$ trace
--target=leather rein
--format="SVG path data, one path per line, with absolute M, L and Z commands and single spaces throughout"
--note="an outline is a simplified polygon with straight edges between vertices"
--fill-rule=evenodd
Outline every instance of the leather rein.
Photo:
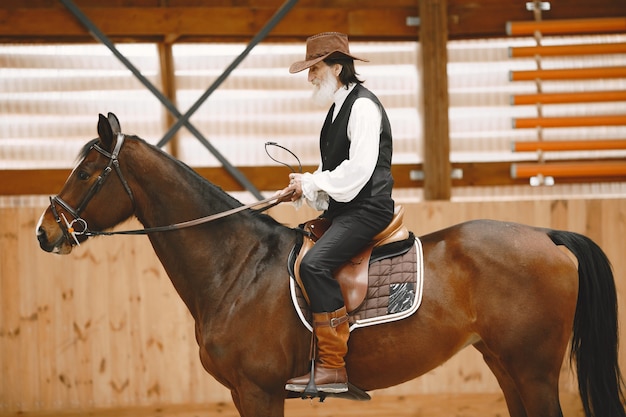
M 152 233 L 178 230 L 210 222 L 264 204 L 268 205 L 255 210 L 259 212 L 264 211 L 282 202 L 284 198 L 292 193 L 270 197 L 250 204 L 244 205 L 222 212 L 195 219 L 167 225 L 141 229 L 114 231 L 94 231 L 89 229 L 86 221 L 80 215 L 90 201 L 100 189 L 111 172 L 115 170 L 134 207 L 135 203 L 133 194 L 120 169 L 118 156 L 125 139 L 125 134 L 118 133 L 116 146 L 110 154 L 96 143 L 90 147 L 109 159 L 108 163 L 84 197 L 76 209 L 71 206 L 58 196 L 50 197 L 51 210 L 56 222 L 62 230 L 67 241 L 73 246 L 80 245 L 77 236 L 140 235 Z M 73 217 L 73 221 L 68 221 L 63 214 L 57 210 L 56 205 L 60 206 Z

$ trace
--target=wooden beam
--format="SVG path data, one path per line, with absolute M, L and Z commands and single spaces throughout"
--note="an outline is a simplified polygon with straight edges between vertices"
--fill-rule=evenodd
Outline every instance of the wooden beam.
M 60 191 L 72 169 L 10 169 L 0 171 L 0 196 L 21 195 L 54 195 Z M 464 163 L 451 163 L 452 168 L 463 171 L 462 178 L 453 179 L 451 184 L 455 187 L 527 185 L 527 179 L 521 178 L 510 178 L 511 162 L 468 162 Z M 238 167 L 247 177 L 252 178 L 255 185 L 259 190 L 272 192 L 284 188 L 284 180 L 288 171 L 283 167 L 271 166 Z M 241 185 L 222 167 L 200 167 L 195 169 L 200 175 L 228 192 L 245 191 Z M 424 181 L 412 179 L 414 172 L 423 170 L 423 164 L 396 164 L 391 167 L 395 182 L 394 188 L 399 189 L 423 187 Z M 624 181 L 623 177 L 618 178 L 591 176 L 586 178 L 567 178 L 560 182 L 575 183 L 606 182 L 618 180 Z M 623 160 L 607 159 L 608 162 L 626 165 Z M 316 169 L 316 166 L 304 166 L 304 170 L 310 172 Z
M 282 0 L 169 0 L 165 1 L 153 0 L 77 0 L 78 7 L 114 42 L 157 42 L 171 36 L 186 42 L 247 42 L 282 4 Z M 420 17 L 416 0 L 333 0 L 300 0 L 287 19 L 268 36 L 267 41 L 302 41 L 312 34 L 332 29 L 348 33 L 352 40 L 416 40 L 415 27 L 407 25 L 407 17 Z M 21 42 L 61 43 L 68 42 L 94 42 L 92 38 L 56 0 L 1 0 L 0 5 L 0 42 L 10 43 Z M 525 7 L 525 2 L 496 0 L 467 1 L 463 0 L 448 0 L 448 39 L 458 39 L 500 37 L 505 36 L 506 21 L 527 21 L 533 15 Z M 624 15 L 623 2 L 619 0 L 568 0 L 567 7 L 554 7 L 546 17 L 555 20 L 586 18 L 604 18 Z
M 538 163 L 514 163 L 511 167 L 511 176 L 514 178 L 529 178 L 540 175 L 560 178 L 565 177 L 571 178 L 592 177 L 620 177 L 626 181 L 626 163 L 622 161 L 611 162 L 597 161 L 592 162 L 560 162 Z
M 423 134 L 424 142 L 424 200 L 449 200 L 451 196 L 451 168 L 449 159 L 450 149 L 448 112 L 449 106 L 447 75 L 447 0 L 420 0 L 421 23 L 420 28 L 421 50 L 422 85 L 424 104 L 424 130 Z
M 458 0 L 448 0 L 449 28 L 449 39 L 459 38 L 461 33 L 463 38 L 485 38 L 494 36 L 503 37 L 507 35 L 506 30 L 507 22 L 527 21 L 534 18 L 533 12 L 526 9 L 526 1 L 500 0 L 480 0 L 476 1 Z M 552 9 L 548 12 L 543 13 L 544 20 L 563 20 L 597 18 L 610 18 L 624 15 L 624 6 L 622 0 L 600 0 L 592 2 L 584 0 L 568 0 L 567 7 L 558 6 L 553 3 Z
M 563 140 L 523 141 L 519 142 L 517 141 L 512 142 L 512 151 L 515 152 L 553 151 L 574 151 L 597 150 L 609 150 L 626 149 L 626 139 L 614 139 L 610 140 Z
M 537 31 L 544 35 L 566 34 L 613 33 L 621 33 L 626 32 L 626 17 L 617 17 L 615 18 L 581 19 L 557 20 L 525 21 L 511 22 L 507 22 L 506 27 L 507 34 L 511 36 L 532 35 Z
M 545 80 L 572 80 L 591 79 L 614 78 L 626 78 L 626 67 L 622 66 L 613 66 L 609 67 L 597 67 L 585 68 L 563 69 L 537 70 L 530 70 L 510 71 L 510 81 L 533 81 L 538 79 Z
M 159 68 L 162 88 L 163 93 L 175 107 L 178 107 L 177 102 L 177 98 L 175 78 L 175 67 L 173 53 L 172 43 L 168 41 L 158 42 L 158 52 L 160 64 Z M 166 148 L 173 157 L 178 157 L 179 153 L 179 145 L 178 134 L 175 134 L 166 146 Z M 176 122 L 177 120 L 172 113 L 163 108 L 165 123 L 164 130 L 166 130 Z
M 555 104 L 574 103 L 603 102 L 622 101 L 626 101 L 626 90 L 616 90 L 610 91 L 607 90 L 603 91 L 568 92 L 560 93 L 551 93 L 521 94 L 511 96 L 511 105 L 517 105 Z
M 215 39 L 245 42 L 252 38 L 273 15 L 276 11 L 276 7 L 82 7 L 83 13 L 110 38 L 118 41 L 157 41 L 169 37 L 175 37 L 178 41 Z M 367 38 L 386 39 L 415 39 L 415 28 L 406 25 L 406 18 L 417 15 L 417 7 L 406 7 L 391 9 L 382 7 L 369 9 L 357 9 L 333 7 L 311 8 L 296 7 L 290 11 L 288 18 L 278 24 L 268 38 L 275 41 L 284 40 L 299 40 L 329 28 L 350 34 L 351 39 Z M 69 12 L 62 9 L 20 9 L 0 9 L 0 40 L 43 38 L 50 37 L 70 41 L 91 40 L 91 36 Z
M 562 45 L 540 46 L 518 47 L 509 47 L 509 56 L 513 58 L 523 57 L 546 56 L 570 56 L 589 55 L 612 54 L 621 54 L 626 53 L 626 43 L 604 43 L 600 44 L 576 44 Z
M 621 126 L 626 125 L 626 115 L 600 115 L 596 116 L 582 116 L 560 117 L 547 117 L 525 118 L 517 118 L 513 119 L 513 128 L 534 128 L 541 127 L 546 128 L 569 127 L 598 126 Z
M 0 171 L 0 195 L 52 195 L 59 192 L 72 170 L 66 169 L 6 169 Z

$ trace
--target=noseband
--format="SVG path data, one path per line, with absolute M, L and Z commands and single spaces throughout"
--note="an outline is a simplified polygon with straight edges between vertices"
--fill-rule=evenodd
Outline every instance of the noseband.
M 88 229 L 87 222 L 79 216 L 90 201 L 100 189 L 114 168 L 131 201 L 134 208 L 135 204 L 133 194 L 121 171 L 119 164 L 118 156 L 125 139 L 124 134 L 118 133 L 117 138 L 117 142 L 112 152 L 110 153 L 102 148 L 95 142 L 89 150 L 93 149 L 109 159 L 109 162 L 92 185 L 76 209 L 75 209 L 57 195 L 50 198 L 50 207 L 55 220 L 63 232 L 65 238 L 72 246 L 80 244 L 76 235 L 82 235 L 87 233 Z M 73 217 L 72 221 L 68 222 L 63 213 L 58 212 L 56 205 L 60 206 Z M 76 229 L 75 225 L 80 225 L 80 230 Z

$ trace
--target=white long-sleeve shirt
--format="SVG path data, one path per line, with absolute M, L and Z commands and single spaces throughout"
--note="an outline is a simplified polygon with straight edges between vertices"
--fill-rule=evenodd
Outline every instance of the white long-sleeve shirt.
M 316 171 L 312 173 L 304 173 L 301 179 L 303 197 L 312 208 L 322 211 L 328 208 L 329 196 L 339 202 L 348 202 L 355 198 L 373 174 L 378 159 L 382 117 L 379 107 L 371 100 L 367 98 L 358 98 L 353 104 L 348 124 L 347 136 L 350 142 L 349 159 L 343 161 L 338 167 L 331 171 L 322 169 L 321 163 Z M 341 87 L 334 93 L 334 100 L 335 106 L 332 120 L 334 121 L 346 99 L 356 84 L 352 84 L 347 88 Z

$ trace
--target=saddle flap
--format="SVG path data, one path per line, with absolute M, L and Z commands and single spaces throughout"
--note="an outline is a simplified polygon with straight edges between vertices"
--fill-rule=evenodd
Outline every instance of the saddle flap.
M 334 272 L 335 279 L 339 282 L 346 309 L 349 313 L 355 310 L 363 303 L 367 294 L 368 286 L 368 278 L 369 262 L 373 248 L 373 244 L 369 244 L 368 246 Z

